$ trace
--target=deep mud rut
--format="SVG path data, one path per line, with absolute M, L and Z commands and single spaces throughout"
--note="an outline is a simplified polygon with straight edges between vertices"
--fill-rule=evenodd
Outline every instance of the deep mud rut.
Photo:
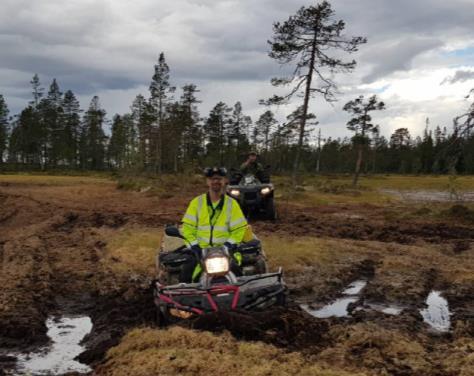
M 0 375 L 12 373 L 15 365 L 10 352 L 32 350 L 47 341 L 45 322 L 48 316 L 55 314 L 83 314 L 91 317 L 95 327 L 85 341 L 87 350 L 78 357 L 81 362 L 94 365 L 102 362 L 106 351 L 120 342 L 122 335 L 130 328 L 153 325 L 154 312 L 149 285 L 152 276 L 131 274 L 127 276 L 115 274 L 103 260 L 106 245 L 102 234 L 136 226 L 156 227 L 159 232 L 164 224 L 177 222 L 191 195 L 161 200 L 134 192 L 120 192 L 111 184 L 98 187 L 93 185 L 69 186 L 40 186 L 8 184 L 0 187 Z M 433 258 L 411 271 L 402 270 L 405 264 L 385 259 L 382 252 L 357 253 L 354 257 L 339 260 L 334 269 L 327 273 L 308 266 L 302 273 L 286 276 L 293 301 L 287 309 L 276 309 L 269 313 L 223 313 L 209 315 L 178 324 L 189 328 L 217 332 L 226 330 L 240 340 L 260 340 L 288 350 L 301 352 L 312 361 L 334 362 L 346 369 L 359 370 L 372 374 L 410 375 L 414 374 L 453 375 L 469 375 L 474 349 L 474 288 L 471 278 L 454 285 L 447 282 L 442 259 Z M 277 234 L 290 237 L 309 236 L 364 241 L 388 243 L 390 251 L 408 260 L 412 257 L 396 245 L 439 245 L 441 257 L 473 266 L 474 226 L 462 222 L 448 221 L 429 221 L 419 218 L 405 221 L 387 220 L 384 209 L 369 205 L 304 208 L 287 204 L 280 213 L 280 219 L 273 222 L 256 222 L 252 225 L 258 234 Z M 361 294 L 359 302 L 349 308 L 350 317 L 316 319 L 299 307 L 300 303 L 314 302 L 327 303 L 337 297 L 343 287 L 361 277 L 368 282 Z M 450 303 L 452 328 L 447 334 L 433 333 L 419 314 L 427 294 L 434 289 L 440 290 Z M 367 302 L 397 303 L 405 308 L 401 315 L 389 315 L 372 310 L 355 309 Z M 416 349 L 403 348 L 404 343 L 416 343 Z M 445 361 L 446 353 L 451 355 L 454 364 Z

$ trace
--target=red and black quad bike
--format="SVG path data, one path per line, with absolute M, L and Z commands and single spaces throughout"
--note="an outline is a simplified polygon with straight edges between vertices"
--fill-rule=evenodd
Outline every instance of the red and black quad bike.
M 273 306 L 286 304 L 287 288 L 282 278 L 281 267 L 278 272 L 268 274 L 265 259 L 259 239 L 255 239 L 249 242 L 241 244 L 236 251 L 240 252 L 242 256 L 241 268 L 244 275 L 236 276 L 231 270 L 231 253 L 224 247 L 211 247 L 203 250 L 203 256 L 201 262 L 202 272 L 198 282 L 192 283 L 178 283 L 182 265 L 188 261 L 188 257 L 193 257 L 183 244 L 170 252 L 162 248 L 157 258 L 158 277 L 153 283 L 153 290 L 156 313 L 157 324 L 162 326 L 180 319 L 185 319 L 208 313 L 223 311 L 261 311 Z M 177 227 L 170 226 L 165 229 L 165 237 L 178 239 L 182 238 Z

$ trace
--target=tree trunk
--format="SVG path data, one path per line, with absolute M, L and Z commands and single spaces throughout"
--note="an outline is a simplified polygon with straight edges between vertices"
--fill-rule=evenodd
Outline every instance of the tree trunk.
M 176 173 L 178 172 L 178 152 L 176 148 L 174 155 L 174 164 L 173 168 L 175 174 Z
M 310 95 L 311 84 L 314 66 L 315 62 L 316 48 L 316 44 L 317 34 L 315 33 L 312 45 L 310 64 L 306 78 L 305 97 L 304 95 L 303 111 L 300 126 L 298 142 L 294 163 L 292 177 L 293 186 L 296 186 L 297 175 L 300 161 L 301 154 L 301 150 L 303 145 L 305 128 L 307 114 Z
M 356 164 L 354 177 L 353 179 L 352 186 L 355 188 L 357 186 L 358 180 L 360 173 L 361 166 L 363 158 L 363 144 L 360 144 L 358 147 L 358 156 Z
M 373 174 L 377 173 L 376 172 L 376 151 L 374 147 L 373 156 L 372 171 Z
M 318 141 L 317 152 L 318 150 L 317 157 L 316 172 L 318 175 L 320 171 L 320 167 L 321 151 L 321 130 L 319 127 L 318 136 Z
M 160 97 L 159 103 L 158 124 L 157 137 L 157 141 L 156 146 L 157 144 L 156 157 L 156 171 L 160 176 L 162 172 L 162 150 L 163 140 L 162 142 L 163 134 L 163 128 L 162 130 L 163 122 L 163 105 L 162 100 Z

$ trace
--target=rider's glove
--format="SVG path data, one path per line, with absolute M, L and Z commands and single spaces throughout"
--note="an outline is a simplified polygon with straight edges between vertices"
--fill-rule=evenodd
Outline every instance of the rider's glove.
M 194 245 L 190 248 L 195 257 L 199 260 L 202 258 L 202 250 L 200 246 L 198 245 Z
M 224 249 L 230 254 L 232 254 L 232 252 L 236 249 L 236 245 L 229 242 L 225 242 L 223 245 Z

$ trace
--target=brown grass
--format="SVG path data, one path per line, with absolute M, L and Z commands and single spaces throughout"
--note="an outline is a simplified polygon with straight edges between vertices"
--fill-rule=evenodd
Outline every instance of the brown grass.
M 440 286 L 444 284 L 468 287 L 474 285 L 474 259 L 472 252 L 466 251 L 459 253 L 454 252 L 451 245 L 422 244 L 416 245 L 406 245 L 373 241 L 361 241 L 307 237 L 291 238 L 275 235 L 261 237 L 268 260 L 271 272 L 276 270 L 280 265 L 290 282 L 295 278 L 300 290 L 302 283 L 316 292 L 325 292 L 328 287 L 328 281 L 334 281 L 347 279 L 352 266 L 356 267 L 363 260 L 370 260 L 377 263 L 375 275 L 371 281 L 371 288 L 374 295 L 389 301 L 397 302 L 402 301 L 414 301 L 425 297 L 427 284 Z M 435 274 L 431 273 L 432 269 L 436 270 Z
M 155 258 L 161 243 L 162 235 L 162 229 L 152 228 L 132 228 L 130 229 L 125 229 L 119 232 L 114 232 L 109 235 L 107 241 L 107 245 L 106 256 L 103 261 L 116 273 L 126 276 L 132 274 L 148 275 L 149 276 L 153 275 L 155 271 Z
M 198 332 L 176 327 L 165 330 L 160 330 L 145 328 L 133 330 L 127 334 L 118 346 L 109 350 L 105 364 L 95 371 L 97 375 L 123 376 L 128 375 L 140 376 L 161 375 L 210 375 L 233 376 L 241 374 L 258 376 L 299 375 L 330 376 L 363 375 L 363 373 L 348 373 L 339 368 L 330 366 L 323 362 L 316 364 L 309 362 L 299 353 L 289 353 L 266 344 L 255 342 L 241 342 L 236 340 L 228 334 L 217 335 L 206 332 Z
M 108 185 L 113 184 L 113 181 L 109 178 L 105 176 L 72 176 L 50 175 L 23 174 L 19 175 L 11 174 L 0 174 L 0 183 L 16 184 L 28 186 L 63 186 L 82 185 L 86 184 L 91 185 Z
M 396 330 L 389 330 L 372 323 L 360 323 L 349 327 L 340 325 L 331 328 L 330 335 L 334 341 L 335 345 L 325 350 L 316 357 L 320 360 L 330 361 L 336 365 L 350 367 L 364 368 L 372 370 L 377 374 L 384 375 L 389 375 L 396 369 L 405 369 L 408 373 L 414 375 L 428 375 L 432 374 L 433 367 L 424 348 L 419 342 Z

